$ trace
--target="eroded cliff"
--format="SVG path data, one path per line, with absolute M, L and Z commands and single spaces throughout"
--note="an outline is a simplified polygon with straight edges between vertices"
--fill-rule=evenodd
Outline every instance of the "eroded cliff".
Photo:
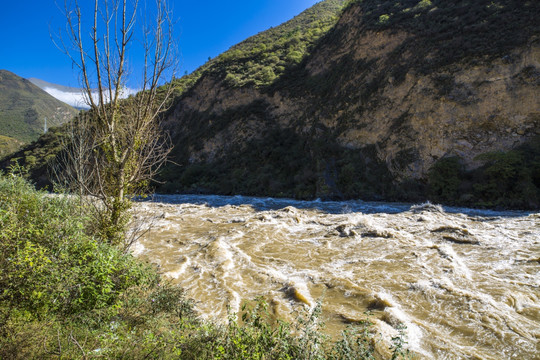
M 266 86 L 247 85 L 231 86 L 223 74 L 209 72 L 181 97 L 168 119 L 168 126 L 175 140 L 175 160 L 183 166 L 165 173 L 169 190 L 279 195 L 301 197 L 325 196 L 400 199 L 428 196 L 427 184 L 430 170 L 441 159 L 457 156 L 465 172 L 487 165 L 481 154 L 518 148 L 522 144 L 537 143 L 540 132 L 540 27 L 536 20 L 540 7 L 536 2 L 496 1 L 459 2 L 403 1 L 398 4 L 371 1 L 353 2 L 343 12 L 336 25 L 321 38 L 300 64 L 289 66 L 282 75 Z M 402 184 L 415 188 L 412 195 L 402 191 Z

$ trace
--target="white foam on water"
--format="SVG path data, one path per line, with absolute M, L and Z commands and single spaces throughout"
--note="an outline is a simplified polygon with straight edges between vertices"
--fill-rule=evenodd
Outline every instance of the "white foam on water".
M 539 337 L 537 314 L 540 308 L 539 294 L 540 274 L 535 268 L 540 248 L 538 241 L 540 234 L 539 217 L 526 214 L 504 214 L 437 207 L 424 204 L 413 213 L 408 204 L 383 204 L 355 202 L 302 202 L 281 199 L 180 196 L 173 199 L 194 202 L 162 206 L 146 204 L 145 211 L 166 214 L 155 222 L 165 235 L 135 244 L 132 250 L 135 255 L 143 254 L 159 264 L 159 254 L 166 256 L 163 268 L 191 293 L 196 294 L 201 309 L 214 316 L 224 317 L 226 304 L 235 312 L 242 302 L 261 295 L 273 297 L 284 309 L 295 310 L 305 301 L 312 307 L 325 291 L 332 302 L 329 308 L 353 314 L 361 314 L 373 289 L 382 289 L 376 295 L 384 305 L 384 311 L 375 310 L 374 320 L 390 336 L 396 336 L 396 328 L 376 318 L 382 315 L 390 322 L 406 324 L 407 347 L 418 353 L 420 358 L 464 358 L 474 356 L 487 359 L 493 352 L 504 356 L 514 353 L 524 358 L 533 353 Z M 441 240 L 441 234 L 431 230 L 447 227 L 467 230 L 480 241 L 479 245 L 450 243 Z M 179 263 L 175 254 L 181 254 L 190 260 Z M 472 335 L 479 339 L 475 344 L 469 340 Z M 332 313 L 329 321 L 338 321 Z
M 387 307 L 384 311 L 404 325 L 405 339 L 407 343 L 407 346 L 410 350 L 427 355 L 425 351 L 422 347 L 422 339 L 424 335 L 423 331 L 419 326 L 415 324 L 414 320 L 408 315 L 398 306 L 394 306 L 392 307 Z
M 374 297 L 380 301 L 388 305 L 384 309 L 385 315 L 382 317 L 396 330 L 393 334 L 392 337 L 397 335 L 400 326 L 404 327 L 405 342 L 407 342 L 407 348 L 417 353 L 427 356 L 429 353 L 424 350 L 422 346 L 422 340 L 424 336 L 424 333 L 413 318 L 403 310 L 402 306 L 396 301 L 392 295 L 384 291 L 381 291 L 376 293 Z
M 188 257 L 184 256 L 183 258 L 182 256 L 182 263 L 178 268 L 177 270 L 167 272 L 163 275 L 176 279 L 180 278 L 181 275 L 185 273 L 187 268 L 191 265 L 191 259 Z
M 424 280 L 419 280 L 416 282 L 410 284 L 409 287 L 412 290 L 417 290 L 426 293 L 430 290 L 433 285 L 433 284 L 430 280 L 422 279 Z
M 464 277 L 469 280 L 472 280 L 472 274 L 471 270 L 467 267 L 462 259 L 456 253 L 451 245 L 441 244 L 436 247 L 440 254 L 451 262 L 453 268 L 455 273 Z
M 139 256 L 143 254 L 144 253 L 146 248 L 145 247 L 140 241 L 138 241 L 133 244 L 132 245 L 130 249 L 131 253 L 135 256 Z
M 239 313 L 241 308 L 242 298 L 238 292 L 234 291 L 230 291 L 231 298 L 230 298 L 228 303 L 230 308 L 231 313 Z
M 219 237 L 208 245 L 209 254 L 212 259 L 213 264 L 221 269 L 226 272 L 227 271 L 232 270 L 235 266 L 233 253 L 229 244 L 225 241 L 223 237 Z

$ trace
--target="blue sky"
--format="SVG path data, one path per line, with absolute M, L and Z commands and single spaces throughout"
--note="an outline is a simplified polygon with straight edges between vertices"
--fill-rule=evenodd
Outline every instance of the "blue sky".
M 215 57 L 233 45 L 259 32 L 283 23 L 316 3 L 319 0 L 232 0 L 226 1 L 208 0 L 204 1 L 190 0 L 169 0 L 177 23 L 178 44 L 181 55 L 180 62 L 180 74 L 193 71 L 210 57 Z M 65 23 L 62 13 L 57 4 L 63 6 L 65 0 L 10 0 L 3 2 L 0 14 L 1 33 L 0 40 L 0 68 L 11 71 L 25 78 L 35 77 L 50 82 L 68 86 L 78 87 L 78 73 L 73 70 L 70 60 L 55 47 L 50 37 L 51 32 L 58 33 Z M 92 5 L 94 0 L 79 0 L 83 7 Z

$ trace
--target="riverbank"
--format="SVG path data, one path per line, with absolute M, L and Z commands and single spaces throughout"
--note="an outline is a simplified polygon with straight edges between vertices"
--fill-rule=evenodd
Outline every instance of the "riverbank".
M 79 205 L 72 197 L 52 196 L 34 190 L 32 186 L 18 176 L 0 176 L 0 341 L 0 359 L 48 358 L 53 359 L 91 359 L 96 358 L 159 359 L 323 359 L 372 358 L 375 351 L 373 335 L 367 330 L 369 323 L 363 322 L 350 329 L 337 341 L 330 341 L 321 331 L 318 306 L 298 313 L 294 322 L 286 323 L 269 316 L 265 302 L 261 300 L 244 307 L 237 314 L 231 314 L 227 322 L 220 324 L 201 319 L 194 311 L 193 304 L 185 295 L 182 289 L 161 276 L 156 268 L 107 244 L 97 237 Z M 407 357 L 402 338 L 397 337 L 388 355 Z

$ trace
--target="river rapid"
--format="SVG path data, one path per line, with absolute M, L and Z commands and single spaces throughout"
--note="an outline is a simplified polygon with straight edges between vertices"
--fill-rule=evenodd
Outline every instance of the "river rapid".
M 133 253 L 159 265 L 162 272 L 184 288 L 203 317 L 225 322 L 228 307 L 239 312 L 242 303 L 262 296 L 268 301 L 271 310 L 277 317 L 292 320 L 296 311 L 314 306 L 321 300 L 326 332 L 336 337 L 348 324 L 363 320 L 368 311 L 377 333 L 377 349 L 384 355 L 391 339 L 403 324 L 408 347 L 421 359 L 540 359 L 540 213 L 502 212 L 440 207 L 429 204 L 417 205 L 390 203 L 300 201 L 243 197 L 173 195 L 155 197 L 152 202 L 141 202 L 136 205 L 137 220 L 142 224 L 152 223 L 152 230 L 143 236 L 132 248 Z

